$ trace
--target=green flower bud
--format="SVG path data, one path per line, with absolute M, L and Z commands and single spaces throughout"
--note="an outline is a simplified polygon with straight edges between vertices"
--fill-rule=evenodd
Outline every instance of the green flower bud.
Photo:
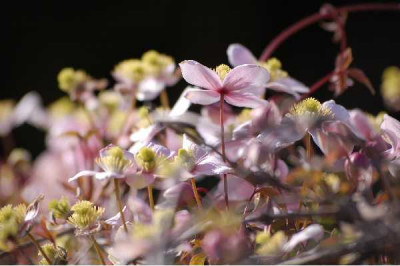
M 55 218 L 62 219 L 66 220 L 70 215 L 71 211 L 71 208 L 67 198 L 64 197 L 59 200 L 53 200 L 49 202 L 48 207 L 49 209 L 52 213 Z
M 79 70 L 75 70 L 72 68 L 65 68 L 60 71 L 60 72 L 57 77 L 59 86 L 60 89 L 65 92 L 70 92 L 75 89 L 78 85 L 85 81 L 89 79 L 89 77 L 85 71 Z
M 66 257 L 67 255 L 66 251 L 60 247 L 56 246 L 55 247 L 52 243 L 48 243 L 41 246 L 43 251 L 54 265 L 66 265 L 67 263 Z M 40 265 L 49 265 L 46 259 L 44 258 L 43 257 L 41 253 L 39 251 L 38 255 L 42 258 L 39 262 Z

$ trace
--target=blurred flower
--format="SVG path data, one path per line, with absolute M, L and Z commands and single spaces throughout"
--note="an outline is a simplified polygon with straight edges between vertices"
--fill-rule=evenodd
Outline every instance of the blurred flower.
M 77 101 L 84 102 L 90 98 L 95 90 L 100 90 L 104 89 L 107 85 L 107 81 L 105 79 L 97 80 L 88 75 L 85 71 L 81 70 L 76 70 L 72 68 L 68 67 L 61 70 L 59 73 L 57 78 L 59 87 L 64 92 L 68 93 L 72 100 Z
M 240 263 L 241 259 L 243 259 L 250 254 L 251 250 L 251 245 L 249 240 L 243 231 L 233 232 L 229 233 L 222 230 L 215 229 L 211 231 L 206 233 L 202 241 L 202 245 L 201 246 L 204 252 L 212 264 L 231 264 Z
M 63 219 L 65 220 L 70 216 L 71 212 L 71 208 L 68 199 L 64 197 L 63 197 L 59 200 L 51 200 L 48 205 L 48 207 L 52 214 L 54 218 Z
M 399 111 L 400 109 L 400 70 L 397 66 L 392 66 L 385 69 L 382 76 L 381 92 L 385 105 L 389 108 L 395 111 Z
M 125 60 L 116 65 L 112 74 L 117 81 L 115 89 L 123 94 L 129 94 L 133 93 L 138 100 L 143 101 L 149 101 L 155 99 L 166 86 L 173 86 L 178 81 L 179 77 L 178 73 L 175 72 L 175 63 L 173 58 L 164 54 L 162 54 L 154 50 L 150 50 L 143 54 L 141 59 L 131 59 Z
M 90 201 L 80 201 L 76 203 L 71 207 L 72 215 L 68 219 L 68 223 L 72 224 L 77 230 L 78 234 L 85 234 L 90 233 L 90 231 L 98 226 L 97 222 L 105 210 L 104 208 L 96 206 Z
M 174 159 L 176 166 L 183 170 L 182 177 L 186 179 L 189 178 L 211 175 L 217 175 L 229 172 L 231 169 L 225 165 L 220 156 L 211 154 L 204 149 L 193 142 L 184 134 L 183 137 L 182 148 L 178 150 L 178 152 Z
M 270 80 L 267 84 L 266 88 L 269 88 L 280 92 L 284 92 L 293 95 L 297 99 L 299 99 L 301 93 L 307 93 L 310 89 L 300 82 L 290 77 L 287 72 L 282 69 L 282 65 L 280 61 L 276 58 L 272 58 L 265 62 L 261 62 L 257 60 L 253 54 L 247 48 L 240 44 L 231 44 L 228 48 L 227 52 L 229 61 L 231 65 L 235 67 L 240 65 L 247 64 L 257 64 L 267 69 L 270 74 Z
M 20 204 L 14 207 L 11 205 L 6 205 L 0 209 L 0 249 L 7 251 L 13 248 L 12 242 L 14 242 L 18 239 L 25 236 L 31 229 L 35 219 L 39 213 L 39 204 L 43 197 L 44 196 L 38 196 L 28 207 L 24 204 Z
M 284 247 L 287 242 L 287 237 L 283 231 L 278 231 L 272 235 L 268 232 L 258 232 L 256 236 L 256 241 L 258 248 L 257 246 L 256 252 L 258 255 L 267 256 L 278 256 L 284 253 Z
M 131 186 L 137 188 L 141 188 L 153 183 L 156 178 L 165 177 L 170 173 L 171 168 L 169 164 L 171 159 L 175 153 L 160 145 L 153 143 L 148 143 L 147 145 L 143 145 L 139 150 L 134 156 L 136 164 L 138 168 L 138 172 L 127 177 L 126 182 Z
M 10 133 L 14 126 L 14 112 L 15 102 L 12 100 L 1 100 L 0 103 L 0 135 L 1 137 L 6 136 Z
M 54 265 L 66 265 L 67 263 L 67 254 L 66 250 L 61 247 L 57 246 L 52 243 L 47 243 L 41 246 L 41 247 L 44 252 L 50 260 Z M 39 262 L 40 265 L 49 265 L 47 261 L 39 251 L 38 255 L 42 258 Z
M 259 97 L 261 95 L 260 90 L 265 88 L 266 84 L 269 79 L 269 74 L 265 69 L 257 65 L 241 65 L 231 70 L 227 65 L 220 65 L 213 70 L 210 69 L 193 60 L 188 60 L 180 63 L 183 78 L 189 83 L 204 89 L 191 89 L 186 92 L 185 97 L 193 103 L 207 105 L 218 102 L 222 94 L 226 102 L 234 106 L 254 108 L 259 106 L 265 104 L 265 101 Z
M 112 178 L 125 178 L 127 174 L 133 171 L 134 167 L 134 158 L 132 153 L 123 150 L 119 147 L 111 144 L 99 151 L 99 156 L 96 160 L 96 162 L 101 168 L 104 172 L 98 172 L 90 170 L 84 170 L 78 173 L 67 181 L 71 182 L 81 177 L 86 176 L 94 176 L 95 178 L 100 180 Z

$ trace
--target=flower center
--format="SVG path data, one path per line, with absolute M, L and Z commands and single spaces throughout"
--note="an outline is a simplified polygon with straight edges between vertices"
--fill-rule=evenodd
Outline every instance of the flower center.
M 328 116 L 332 115 L 332 113 L 330 109 L 326 107 L 322 106 L 322 105 L 319 101 L 314 98 L 311 97 L 304 100 L 296 104 L 291 108 L 290 112 L 292 115 L 296 115 L 298 116 L 308 114 L 322 116 Z
M 136 160 L 138 165 L 147 172 L 149 172 L 155 168 L 156 164 L 156 156 L 155 152 L 151 149 L 147 147 L 142 147 L 136 156 Z
M 75 89 L 82 83 L 90 79 L 90 78 L 86 72 L 82 70 L 75 70 L 72 68 L 64 68 L 59 73 L 57 78 L 60 89 L 66 92 L 69 92 Z
M 400 69 L 397 67 L 393 66 L 385 69 L 384 74 L 383 72 L 383 77 L 381 89 L 382 94 L 385 99 L 389 99 L 398 98 L 400 97 Z
M 231 70 L 232 69 L 228 66 L 224 64 L 220 64 L 222 65 L 217 66 L 214 71 L 215 71 L 221 80 L 222 81 L 224 80 L 226 76 Z
M 288 73 L 282 69 L 282 65 L 279 59 L 275 58 L 272 58 L 265 62 L 259 62 L 260 65 L 266 69 L 267 69 L 270 74 L 270 77 L 271 81 L 275 81 L 276 79 L 283 78 L 288 76 Z
M 192 152 L 189 151 L 185 149 L 180 149 L 178 150 L 178 154 L 175 158 L 176 163 L 187 170 L 190 171 L 194 168 L 195 164 L 195 159 L 192 153 Z

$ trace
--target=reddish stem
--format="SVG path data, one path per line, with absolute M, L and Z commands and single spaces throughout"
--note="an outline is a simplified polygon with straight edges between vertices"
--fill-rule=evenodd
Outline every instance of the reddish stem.
M 326 19 L 334 19 L 335 15 L 336 14 L 332 13 L 322 14 L 318 12 L 307 17 L 301 20 L 290 26 L 275 37 L 267 46 L 264 50 L 260 58 L 260 61 L 266 61 L 277 48 L 287 39 L 292 35 L 296 33 L 304 28 L 317 22 Z M 340 7 L 336 9 L 338 13 L 343 13 L 371 11 L 400 11 L 400 4 L 396 3 L 369 3 L 365 4 L 357 4 Z
M 225 163 L 226 161 L 225 145 L 224 138 L 224 95 L 222 92 L 220 95 L 220 116 L 221 136 L 221 142 L 222 156 Z M 229 209 L 228 187 L 227 180 L 227 175 L 225 174 L 223 174 L 224 190 L 224 195 L 226 208 Z
M 313 94 L 315 92 L 326 83 L 329 82 L 329 81 L 333 75 L 337 74 L 335 73 L 337 72 L 333 71 L 329 73 L 316 82 L 310 87 L 310 91 L 306 94 L 302 95 L 303 96 L 299 99 L 301 100 L 306 98 Z

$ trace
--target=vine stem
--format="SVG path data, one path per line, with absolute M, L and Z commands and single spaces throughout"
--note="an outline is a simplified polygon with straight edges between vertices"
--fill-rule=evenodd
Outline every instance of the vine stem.
M 162 106 L 165 110 L 169 110 L 170 109 L 168 93 L 167 93 L 166 89 L 165 89 L 161 91 L 160 96 L 160 101 Z
M 115 190 L 116 199 L 117 203 L 121 218 L 125 232 L 128 233 L 128 229 L 126 223 L 125 216 L 124 216 L 122 204 L 120 196 L 120 192 L 118 179 L 114 178 L 114 182 Z
M 53 264 L 49 257 L 47 255 L 42 248 L 38 242 L 31 233 L 29 233 L 27 234 L 30 239 L 35 246 L 39 251 L 44 258 L 48 263 L 50 265 L 52 265 Z
M 221 145 L 223 161 L 226 162 L 225 144 L 224 137 L 224 95 L 222 92 L 220 95 L 220 116 L 221 136 Z M 224 190 L 224 196 L 226 208 L 229 209 L 228 187 L 227 175 L 225 174 L 223 174 Z
M 148 185 L 147 187 L 149 202 L 149 204 L 151 208 L 151 210 L 154 210 L 154 204 L 153 189 L 152 185 Z
M 191 178 L 191 182 L 192 188 L 197 205 L 200 210 L 203 208 L 202 205 L 201 199 L 198 193 L 196 183 L 195 178 Z
M 106 263 L 100 249 L 99 245 L 93 235 L 90 235 L 90 237 L 92 241 L 95 248 L 96 252 L 98 256 L 98 257 L 103 265 L 106 265 Z
M 336 74 L 340 74 L 340 72 L 337 72 L 333 71 L 324 76 L 313 84 L 310 88 L 310 89 L 308 93 L 303 95 L 300 99 L 301 100 L 302 100 L 308 97 L 318 90 L 321 87 L 326 83 Z
M 323 14 L 318 12 L 306 17 L 292 25 L 287 28 L 275 37 L 266 47 L 260 57 L 260 61 L 266 61 L 279 46 L 287 39 L 294 34 L 303 29 L 315 23 L 325 19 L 331 19 L 335 18 L 335 13 L 329 13 Z M 400 11 L 400 4 L 396 3 L 366 3 L 362 4 L 357 4 L 344 6 L 336 8 L 338 13 L 364 12 L 369 11 Z
M 306 157 L 308 162 L 311 162 L 312 151 L 311 140 L 311 136 L 308 132 L 306 135 Z

